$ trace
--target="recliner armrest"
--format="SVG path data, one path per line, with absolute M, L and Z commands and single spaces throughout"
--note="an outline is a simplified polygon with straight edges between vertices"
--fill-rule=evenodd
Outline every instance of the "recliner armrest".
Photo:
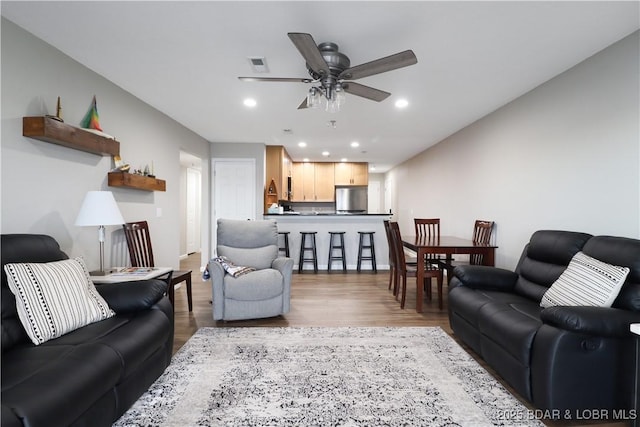
M 149 309 L 154 305 L 163 297 L 167 290 L 167 283 L 159 279 L 152 279 L 148 280 L 143 280 L 115 283 L 96 284 L 96 289 L 106 301 L 112 310 L 118 313 L 123 313 L 132 312 Z
M 628 337 L 632 334 L 629 329 L 629 324 L 640 322 L 640 313 L 615 308 L 603 307 L 581 306 L 554 306 L 542 310 L 541 315 L 541 320 L 545 323 L 558 328 L 570 331 L 592 335 L 612 337 Z
M 284 257 L 277 257 L 272 263 L 271 267 L 281 272 L 284 276 L 287 270 L 290 277 L 293 267 L 293 259 Z
M 481 289 L 502 291 L 507 292 L 512 291 L 516 283 L 518 276 L 515 272 L 501 268 L 478 265 L 465 265 L 455 267 L 453 274 L 459 281 L 459 285 L 475 289 Z

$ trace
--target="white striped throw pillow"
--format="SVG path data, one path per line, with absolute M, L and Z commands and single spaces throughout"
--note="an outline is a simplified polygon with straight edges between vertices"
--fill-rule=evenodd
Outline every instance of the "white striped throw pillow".
M 7 277 L 8 286 L 16 297 L 16 306 L 19 318 L 32 342 L 37 345 L 65 334 L 86 325 L 111 317 L 115 315 L 101 295 L 97 292 L 82 258 L 77 258 L 47 263 L 7 263 L 4 267 Z
M 544 294 L 540 303 L 540 307 L 563 306 L 593 306 L 610 307 L 617 297 L 630 269 L 626 267 L 617 266 L 605 263 L 578 251 L 574 256 L 566 269 Z

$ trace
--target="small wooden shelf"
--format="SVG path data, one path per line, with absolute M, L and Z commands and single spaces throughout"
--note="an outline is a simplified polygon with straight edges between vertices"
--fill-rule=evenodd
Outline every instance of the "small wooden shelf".
M 91 153 L 95 154 L 115 156 L 119 154 L 120 143 L 116 140 L 58 121 L 54 119 L 43 116 L 35 117 L 23 117 L 23 136 Z
M 265 208 L 264 212 L 267 213 L 269 208 L 273 203 L 277 204 L 278 198 L 278 193 L 276 184 L 274 179 L 271 179 L 270 183 L 266 189 L 265 187 L 265 198 L 264 200 L 265 204 Z
M 159 179 L 141 175 L 124 172 L 108 172 L 108 185 L 114 187 L 124 187 L 149 191 L 166 191 L 166 181 Z

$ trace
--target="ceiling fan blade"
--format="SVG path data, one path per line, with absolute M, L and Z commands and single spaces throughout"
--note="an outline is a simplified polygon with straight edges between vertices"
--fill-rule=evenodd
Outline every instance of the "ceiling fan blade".
M 304 109 L 308 108 L 307 100 L 306 96 L 303 101 L 297 108 L 298 109 Z
M 305 78 L 281 78 L 273 77 L 275 78 L 267 77 L 238 77 L 239 80 L 251 82 L 255 81 L 278 82 L 292 82 L 311 83 L 315 81 L 313 79 Z
M 386 98 L 391 95 L 390 93 L 357 83 L 353 82 L 346 82 L 342 84 L 343 89 L 348 93 L 359 96 L 379 102 L 383 101 Z
M 412 50 L 407 50 L 402 52 L 349 68 L 343 71 L 338 77 L 340 79 L 354 80 L 373 75 L 412 65 L 417 63 L 417 59 Z
M 289 37 L 303 57 L 308 65 L 312 70 L 321 75 L 325 76 L 330 75 L 329 68 L 312 36 L 306 33 L 288 33 Z

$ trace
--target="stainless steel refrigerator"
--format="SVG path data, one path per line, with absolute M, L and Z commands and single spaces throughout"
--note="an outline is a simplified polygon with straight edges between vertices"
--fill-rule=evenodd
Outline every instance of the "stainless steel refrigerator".
M 336 213 L 367 213 L 368 205 L 368 186 L 335 186 Z

